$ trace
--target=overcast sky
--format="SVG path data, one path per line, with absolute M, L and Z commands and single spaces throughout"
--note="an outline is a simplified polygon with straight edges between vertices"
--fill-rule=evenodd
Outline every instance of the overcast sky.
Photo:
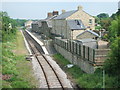
M 74 10 L 76 10 L 78 5 L 79 5 L 83 6 L 83 10 L 90 14 L 90 15 L 95 16 L 99 14 L 100 13 L 108 13 L 110 16 L 113 12 L 114 14 L 118 9 L 118 2 L 3 2 L 2 5 L 2 11 L 7 11 L 10 17 L 14 18 L 27 19 L 42 19 L 46 18 L 47 14 L 47 12 L 52 12 L 53 10 L 56 11 L 56 10 L 60 12 L 58 13 L 61 13 L 61 10 L 64 9 L 67 11 Z

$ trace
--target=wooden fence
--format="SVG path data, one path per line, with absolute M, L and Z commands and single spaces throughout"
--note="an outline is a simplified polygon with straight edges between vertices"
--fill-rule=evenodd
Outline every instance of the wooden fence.
M 103 59 L 101 60 L 106 59 L 108 53 L 110 49 L 94 49 L 89 47 L 76 42 L 71 40 L 65 40 L 57 37 L 56 39 L 55 37 L 54 43 L 59 46 L 63 48 L 69 52 L 70 52 L 75 55 L 76 55 L 84 60 L 87 60 L 94 63 L 98 60 L 96 59 L 101 59 L 99 58 Z

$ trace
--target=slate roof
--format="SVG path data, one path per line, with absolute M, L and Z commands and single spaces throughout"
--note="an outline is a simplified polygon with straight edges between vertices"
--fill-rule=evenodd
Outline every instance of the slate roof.
M 67 20 L 67 24 L 68 24 L 71 30 L 81 30 L 86 29 L 84 25 L 81 20 Z
M 53 28 L 52 27 L 52 21 L 47 21 L 48 28 L 49 27 Z
M 55 15 L 51 17 L 47 17 L 47 18 L 43 20 L 46 21 L 56 18 L 54 17 L 57 17 L 57 15 L 56 15 Z
M 83 33 L 88 32 L 98 37 L 100 36 L 96 33 L 90 30 L 87 30 L 81 33 L 76 37 L 78 37 L 83 34 Z
M 77 40 L 75 41 L 85 43 L 90 42 L 96 42 L 98 40 L 87 38 L 89 39 L 84 39 Z
M 33 21 L 32 24 L 37 24 L 38 21 Z
M 61 14 L 54 18 L 55 19 L 64 19 L 76 12 L 78 10 L 74 10 L 66 12 L 65 12 Z
M 57 17 L 57 15 L 55 15 L 51 17 L 48 17 L 45 19 L 41 21 L 45 21 L 47 23 L 48 27 L 52 27 L 52 23 L 51 19 L 55 19 L 53 18 Z

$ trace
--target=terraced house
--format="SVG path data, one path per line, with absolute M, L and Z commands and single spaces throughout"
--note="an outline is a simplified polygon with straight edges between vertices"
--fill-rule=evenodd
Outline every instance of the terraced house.
M 67 12 L 64 10 L 62 10 L 62 14 L 59 15 L 52 20 L 52 24 L 53 28 L 52 26 L 52 32 L 51 30 L 52 35 L 57 36 L 59 36 L 63 38 L 64 39 L 77 39 L 77 37 L 78 35 L 86 30 L 94 30 L 95 28 L 95 18 L 90 15 L 84 11 L 83 10 L 82 6 L 78 6 L 78 9 L 77 10 L 67 11 Z
M 52 12 L 48 12 L 47 14 L 47 18 L 43 19 L 40 20 L 33 23 L 32 24 L 32 31 L 36 32 L 40 34 L 45 34 L 42 36 L 49 37 L 50 37 L 51 32 L 52 28 L 52 19 L 56 17 L 57 17 L 58 13 L 58 11 L 54 11 Z

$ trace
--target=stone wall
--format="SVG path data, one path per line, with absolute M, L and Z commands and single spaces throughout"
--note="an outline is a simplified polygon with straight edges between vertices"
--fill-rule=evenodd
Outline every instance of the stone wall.
M 57 51 L 68 60 L 72 63 L 79 66 L 84 72 L 89 73 L 94 73 L 95 69 L 99 66 L 102 66 L 104 62 L 104 61 L 107 57 L 107 55 L 110 50 L 111 49 L 102 49 L 104 50 L 98 49 L 93 49 L 89 47 L 85 46 L 81 44 L 79 44 L 73 41 L 61 39 L 62 38 L 58 37 L 56 38 L 55 38 L 54 42 L 54 46 Z

